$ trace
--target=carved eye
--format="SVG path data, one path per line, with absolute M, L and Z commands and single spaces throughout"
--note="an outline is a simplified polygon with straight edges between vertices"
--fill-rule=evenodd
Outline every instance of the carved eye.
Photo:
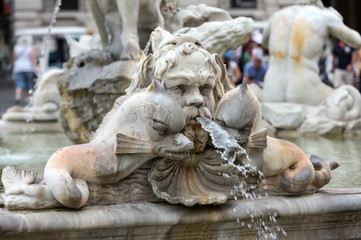
M 153 119 L 153 122 L 152 127 L 154 130 L 160 132 L 158 133 L 164 135 L 167 129 L 167 125 L 163 122 L 160 121 L 156 119 Z
M 200 91 L 201 95 L 206 96 L 208 96 L 211 92 L 212 89 L 210 85 L 205 85 L 201 87 L 200 86 Z
M 252 128 L 248 126 L 247 126 L 243 127 L 243 128 L 239 130 L 239 133 L 240 135 L 245 137 L 248 138 L 252 130 Z
M 218 118 L 216 119 L 216 123 L 218 123 L 221 127 L 225 127 L 226 125 L 224 121 Z
M 251 129 L 252 128 L 245 126 L 247 127 L 242 128 L 241 131 L 245 132 L 249 132 Z
M 172 89 L 172 91 L 175 95 L 176 94 L 182 95 L 185 91 L 185 89 L 183 85 L 179 85 L 175 87 Z

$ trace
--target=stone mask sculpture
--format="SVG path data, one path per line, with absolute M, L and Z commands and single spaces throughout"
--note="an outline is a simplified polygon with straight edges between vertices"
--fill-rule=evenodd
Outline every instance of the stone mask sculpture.
M 262 117 L 258 100 L 248 89 L 245 82 L 241 88 L 234 88 L 222 62 L 216 54 L 210 55 L 195 38 L 185 35 L 174 36 L 158 27 L 151 35 L 152 53 L 142 59 L 137 72 L 133 77 L 131 86 L 127 89 L 127 95 L 116 100 L 113 108 L 107 115 L 95 133 L 87 133 L 90 143 L 66 147 L 55 152 L 46 165 L 43 182 L 38 183 L 35 173 L 16 170 L 10 167 L 4 168 L 2 179 L 6 192 L 1 195 L 2 203 L 9 208 L 47 208 L 61 205 L 72 208 L 78 208 L 88 203 L 119 203 L 136 199 L 149 200 L 142 195 L 140 199 L 133 197 L 134 192 L 127 194 L 135 183 L 143 187 L 135 190 L 145 192 L 157 201 L 164 200 L 189 206 L 197 204 L 221 204 L 237 194 L 243 180 L 237 165 L 245 164 L 247 153 L 254 168 L 263 172 L 266 182 L 249 181 L 256 186 L 255 191 L 276 194 L 301 194 L 316 191 L 330 180 L 330 171 L 339 165 L 335 163 L 329 163 L 315 156 L 310 159 L 296 146 L 285 141 L 269 137 L 266 130 L 262 126 Z M 112 200 L 105 201 L 104 193 L 111 192 Z M 247 152 L 241 152 L 243 146 Z

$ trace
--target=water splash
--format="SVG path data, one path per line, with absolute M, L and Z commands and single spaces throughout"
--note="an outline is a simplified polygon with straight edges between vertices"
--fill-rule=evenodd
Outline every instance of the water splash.
M 222 159 L 226 161 L 226 164 L 230 165 L 236 169 L 240 180 L 240 185 L 234 187 L 235 190 L 232 194 L 237 201 L 239 195 L 244 199 L 251 199 L 249 200 L 267 198 L 268 194 L 260 195 L 262 194 L 257 194 L 253 191 L 264 178 L 264 174 L 251 164 L 251 160 L 248 155 L 245 149 L 240 146 L 234 138 L 217 123 L 205 117 L 196 117 L 197 121 L 201 124 L 203 129 L 207 131 L 210 135 L 215 148 L 219 149 Z M 237 217 L 237 222 L 241 224 L 241 226 L 257 231 L 257 238 L 266 239 L 277 239 L 277 232 L 281 232 L 285 237 L 287 234 L 283 229 L 276 224 L 277 213 L 271 211 L 270 202 L 266 205 L 269 210 L 268 217 L 264 216 L 256 216 L 254 203 L 251 207 L 246 209 L 245 210 L 249 216 L 250 220 L 246 225 L 244 221 L 240 221 Z M 237 155 L 243 155 L 245 159 L 240 166 L 236 160 Z M 250 177 L 256 177 L 258 180 L 253 184 L 249 184 L 246 180 Z M 233 211 L 236 215 L 238 209 L 234 208 Z M 222 174 L 225 177 L 231 177 L 227 174 Z
M 201 116 L 196 118 L 199 123 L 201 123 L 203 129 L 207 131 L 210 135 L 212 140 L 213 145 L 218 149 L 223 149 L 223 152 L 221 152 L 221 158 L 233 164 L 237 154 L 243 154 L 247 156 L 248 156 L 246 152 L 237 142 L 233 137 L 229 135 L 227 131 L 226 131 L 215 122 L 207 118 Z

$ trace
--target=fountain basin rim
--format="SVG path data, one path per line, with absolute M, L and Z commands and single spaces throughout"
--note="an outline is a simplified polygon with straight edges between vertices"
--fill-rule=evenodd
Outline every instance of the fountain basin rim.
M 124 228 L 174 226 L 175 225 L 188 225 L 204 223 L 213 224 L 221 222 L 229 222 L 246 221 L 251 219 L 247 209 L 253 214 L 256 220 L 261 216 L 266 218 L 272 214 L 276 213 L 275 218 L 309 216 L 317 216 L 327 214 L 331 214 L 359 212 L 355 214 L 361 214 L 361 188 L 347 188 L 343 189 L 331 189 L 323 190 L 318 193 L 300 196 L 275 196 L 265 197 L 261 199 L 247 200 L 231 200 L 222 205 L 214 206 L 202 206 L 186 207 L 181 205 L 159 204 L 145 202 L 131 203 L 103 206 L 89 206 L 78 210 L 66 209 L 35 210 L 17 211 L 10 211 L 0 207 L 0 233 L 14 234 L 30 232 L 38 232 L 36 233 L 56 231 L 58 232 L 67 231 L 77 231 L 103 229 L 120 229 Z
M 34 132 L 65 132 L 58 121 L 32 122 L 28 123 L 23 121 L 5 121 L 0 119 L 0 131 L 10 133 L 20 133 L 29 131 Z

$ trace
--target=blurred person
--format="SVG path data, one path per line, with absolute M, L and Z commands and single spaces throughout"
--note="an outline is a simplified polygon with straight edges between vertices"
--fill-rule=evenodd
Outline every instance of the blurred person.
M 342 85 L 348 84 L 349 85 L 353 85 L 353 81 L 352 60 L 352 54 L 354 50 L 354 49 L 346 45 L 343 41 L 339 40 L 337 44 L 335 46 L 333 50 L 333 70 L 334 76 L 333 85 L 336 89 Z
M 1 40 L 0 47 L 0 73 L 2 76 L 7 75 L 7 73 L 11 71 L 11 63 L 12 53 L 10 47 L 2 41 Z
M 242 54 L 240 59 L 239 60 L 239 67 L 242 72 L 244 72 L 244 66 L 250 61 L 251 57 L 251 46 L 249 45 L 244 45 Z
M 262 52 L 258 50 L 252 49 L 252 53 L 251 60 L 244 67 L 244 77 L 246 80 L 248 84 L 254 83 L 255 84 L 262 88 L 263 87 L 264 79 L 265 75 L 267 71 L 267 65 L 261 61 L 263 56 Z
M 262 46 L 262 42 L 263 36 L 261 32 L 255 31 L 252 35 L 252 41 L 251 56 L 251 60 L 253 60 L 252 58 L 255 56 L 261 56 L 259 57 L 263 58 L 264 52 Z
M 332 64 L 333 58 L 331 50 L 326 43 L 323 47 L 323 49 L 320 58 L 318 62 L 319 72 L 319 76 L 322 82 L 331 87 L 333 87 L 333 85 L 331 81 L 333 80 L 333 77 L 331 72 L 332 70 Z
M 361 92 L 361 85 L 360 81 L 361 73 L 361 48 L 360 46 L 353 54 L 353 58 L 352 63 L 353 61 L 353 67 L 355 75 L 355 82 L 360 92 Z
M 232 82 L 236 85 L 240 84 L 241 82 L 241 75 L 242 75 L 240 70 L 236 62 L 231 60 L 231 59 L 225 56 L 222 59 L 224 64 L 226 65 L 226 68 L 228 72 L 232 77 Z
M 234 54 L 234 50 L 228 50 L 223 56 L 226 58 L 230 59 L 231 61 L 235 61 Z
M 25 103 L 29 103 L 30 91 L 34 90 L 33 89 L 35 73 L 36 75 L 38 72 L 38 68 L 35 51 L 32 46 L 32 36 L 23 36 L 18 39 L 17 43 L 14 48 L 12 58 L 13 71 L 15 82 L 15 104 L 17 105 L 21 104 L 22 94 L 24 92 Z

